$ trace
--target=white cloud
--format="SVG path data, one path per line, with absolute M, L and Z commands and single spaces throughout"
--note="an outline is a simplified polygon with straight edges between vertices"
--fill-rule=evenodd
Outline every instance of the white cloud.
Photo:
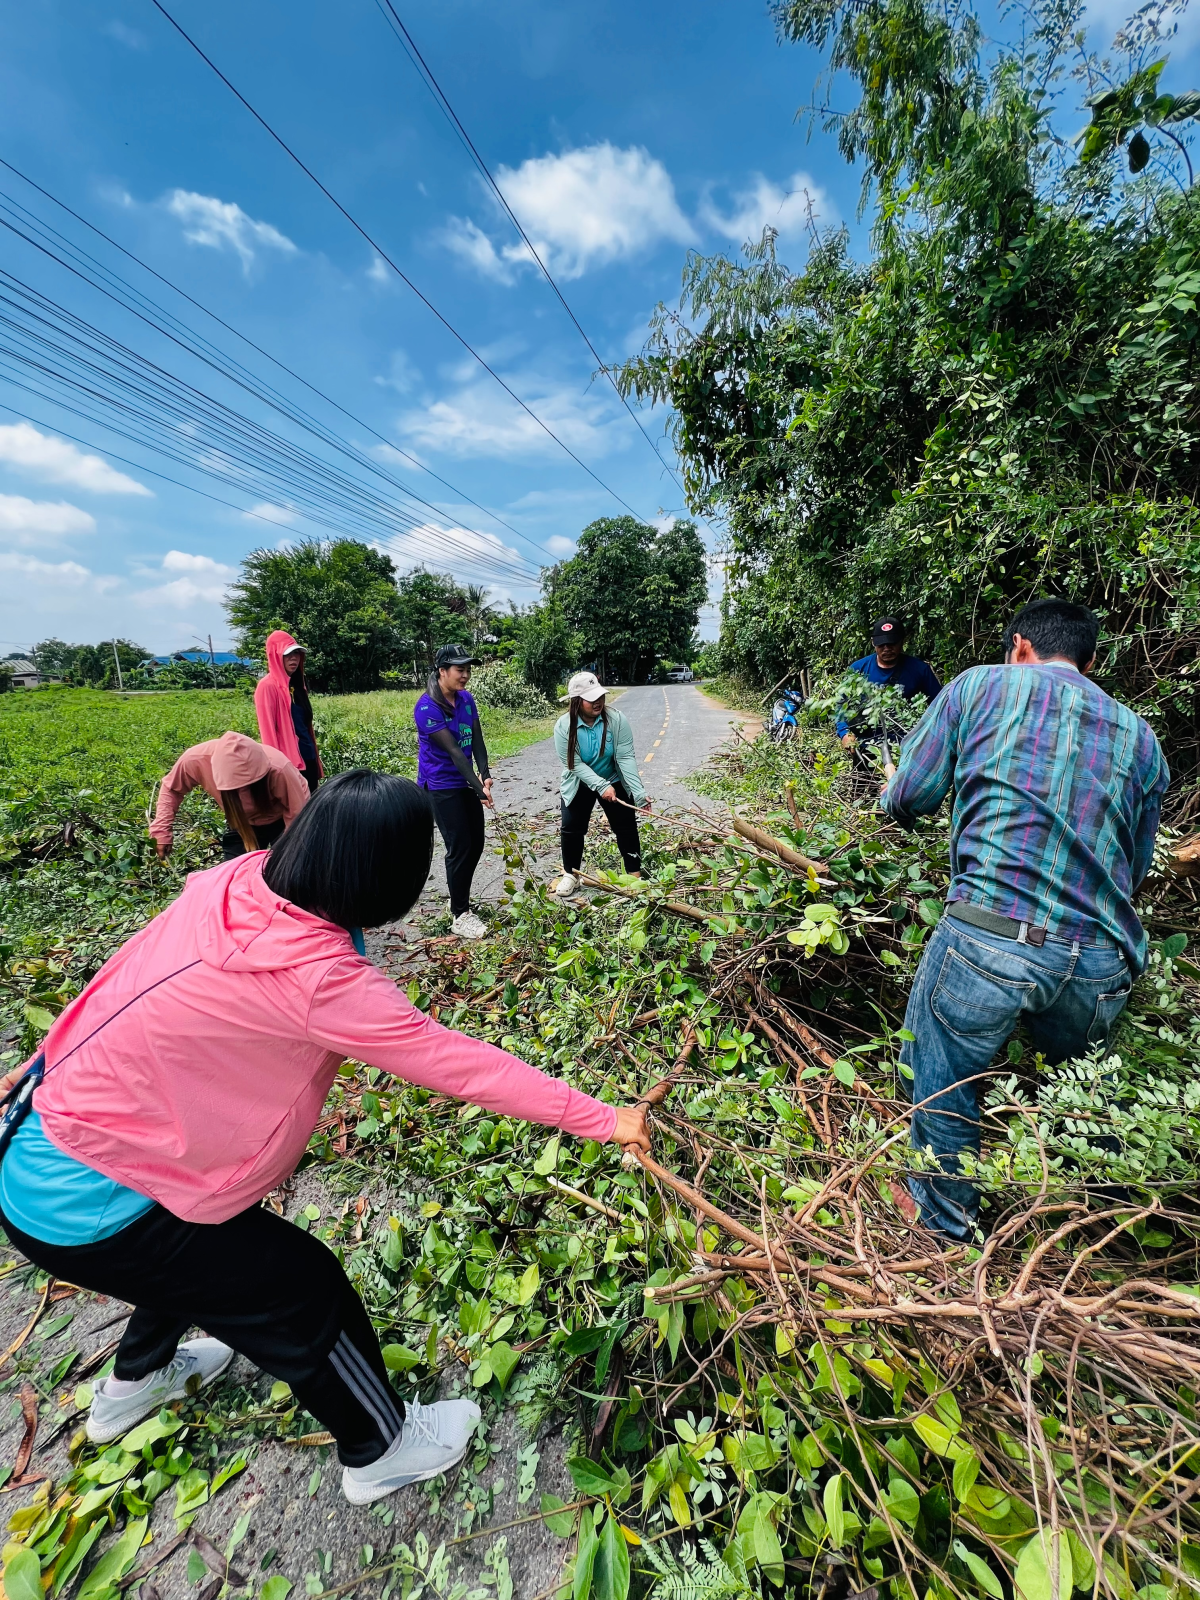
M 568 558 L 574 555 L 576 550 L 576 541 L 561 535 L 552 535 L 545 541 L 546 547 L 551 553 L 561 558 Z
M 496 182 L 550 270 L 563 278 L 576 278 L 593 267 L 636 254 L 666 239 L 688 244 L 694 237 L 694 228 L 679 208 L 670 176 L 663 164 L 641 147 L 619 148 L 607 142 L 527 160 L 518 168 L 499 167 Z M 510 283 L 517 267 L 531 264 L 527 247 L 519 241 L 498 248 L 472 221 L 454 218 L 443 237 L 448 245 L 486 275 Z
M 129 48 L 138 51 L 143 51 L 147 49 L 147 42 L 145 36 L 119 19 L 112 19 L 104 26 L 103 31 L 106 35 Z
M 237 204 L 175 188 L 166 201 L 167 210 L 184 223 L 184 236 L 189 242 L 220 250 L 228 248 L 237 253 L 247 273 L 255 259 L 257 247 L 275 249 L 286 255 L 297 254 L 297 245 L 268 223 L 253 220 Z
M 151 496 L 153 492 L 141 483 L 111 467 L 99 456 L 84 453 L 70 442 L 43 433 L 23 420 L 13 425 L 0 425 L 0 460 L 44 481 L 65 483 L 96 494 L 127 494 Z
M 449 396 L 402 414 L 398 427 L 418 448 L 457 456 L 522 457 L 555 454 L 559 448 L 537 421 L 492 384 L 471 381 Z M 611 430 L 612 410 L 605 398 L 593 392 L 581 395 L 574 389 L 537 390 L 538 378 L 532 374 L 508 380 L 534 411 L 570 448 L 593 456 L 604 453 L 610 445 L 625 445 L 629 440 L 621 430 Z
M 95 575 L 87 568 L 73 561 L 50 563 L 11 552 L 0 552 L 0 572 L 34 579 L 40 585 L 78 589 L 87 585 L 100 594 L 118 586 L 119 579 Z
M 210 557 L 171 549 L 162 559 L 161 575 L 176 574 L 181 575 L 132 596 L 142 606 L 165 604 L 181 610 L 199 602 L 216 603 L 223 600 L 228 586 L 237 574 L 237 568 L 216 561 Z
M 440 235 L 441 243 L 482 274 L 505 284 L 514 283 L 516 274 L 512 262 L 497 250 L 491 239 L 471 220 L 452 215 Z M 521 254 L 525 261 L 532 261 L 522 245 Z
M 700 219 L 710 228 L 739 244 L 758 240 L 767 225 L 786 238 L 801 235 L 808 226 L 810 211 L 814 219 L 824 224 L 836 220 L 836 212 L 824 190 L 804 172 L 796 172 L 783 186 L 777 185 L 760 174 L 755 174 L 752 186 L 734 194 L 731 212 L 722 212 L 707 195 L 700 208 Z
M 385 284 L 390 281 L 392 274 L 385 261 L 380 256 L 376 255 L 367 271 L 366 276 L 371 280 L 381 284 Z
M 396 350 L 391 357 L 387 376 L 377 375 L 374 381 L 380 386 L 392 388 L 401 393 L 406 392 L 414 387 L 421 378 L 420 372 L 403 350 Z
M 93 533 L 96 527 L 95 519 L 87 512 L 67 502 L 34 501 L 22 496 L 0 494 L 0 537 L 24 544 L 43 539 Z
M 266 502 L 256 504 L 241 514 L 248 520 L 264 519 L 281 526 L 288 526 L 297 520 L 297 514 L 292 508 Z

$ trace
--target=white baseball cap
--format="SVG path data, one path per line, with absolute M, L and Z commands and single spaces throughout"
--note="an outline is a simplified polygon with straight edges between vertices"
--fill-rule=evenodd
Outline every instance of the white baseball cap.
M 573 675 L 569 681 L 567 695 L 559 698 L 561 703 L 579 697 L 589 702 L 596 702 L 605 696 L 608 692 L 593 672 L 583 671 Z

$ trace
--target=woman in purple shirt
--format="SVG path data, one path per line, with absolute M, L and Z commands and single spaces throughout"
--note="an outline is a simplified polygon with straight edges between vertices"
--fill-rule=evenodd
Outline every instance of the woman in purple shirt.
M 446 851 L 446 868 L 453 932 L 466 939 L 479 939 L 487 932 L 484 923 L 471 912 L 469 899 L 473 874 L 483 851 L 485 834 L 483 806 L 492 807 L 492 780 L 476 703 L 467 691 L 474 659 L 462 646 L 444 646 L 438 651 L 426 691 L 413 708 L 419 743 L 418 784 L 428 792 Z

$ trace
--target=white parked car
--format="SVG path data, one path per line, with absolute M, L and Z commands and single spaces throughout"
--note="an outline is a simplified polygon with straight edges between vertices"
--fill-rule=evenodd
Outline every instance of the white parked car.
M 668 682 L 685 683 L 693 681 L 693 674 L 691 668 L 685 665 L 670 668 L 667 674 Z

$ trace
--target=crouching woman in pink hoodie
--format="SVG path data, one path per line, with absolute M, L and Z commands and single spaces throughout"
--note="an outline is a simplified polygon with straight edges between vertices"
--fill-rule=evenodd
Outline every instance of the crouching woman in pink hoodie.
M 301 1158 L 342 1059 L 351 1056 L 416 1085 L 584 1137 L 650 1148 L 643 1109 L 607 1106 L 483 1041 L 449 1030 L 419 1011 L 363 954 L 361 929 L 400 918 L 413 906 L 429 873 L 433 818 L 426 795 L 408 780 L 359 769 L 323 785 L 270 853 L 255 852 L 190 877 L 181 896 L 118 951 L 52 1026 L 34 1070 L 45 1074 L 0 1166 L 0 1222 L 17 1248 L 54 1276 L 134 1304 L 111 1377 L 95 1393 L 87 1431 L 98 1443 L 119 1437 L 144 1416 L 219 1376 L 237 1352 L 291 1387 L 297 1399 L 337 1440 L 346 1498 L 363 1504 L 446 1470 L 465 1454 L 480 1410 L 467 1399 L 398 1406 L 370 1319 L 333 1252 L 259 1203 Z M 209 1337 L 179 1342 L 194 1324 Z

